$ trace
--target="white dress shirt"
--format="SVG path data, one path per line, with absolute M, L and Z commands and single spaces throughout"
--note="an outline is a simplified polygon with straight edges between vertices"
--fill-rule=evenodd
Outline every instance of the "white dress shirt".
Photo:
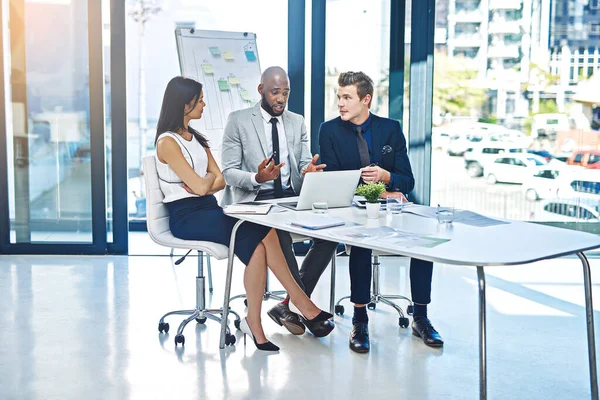
M 285 165 L 281 167 L 280 172 L 283 191 L 290 187 L 290 168 L 289 153 L 283 120 L 281 115 L 276 117 L 277 121 L 277 127 L 279 143 L 279 158 L 280 162 L 285 162 Z M 260 109 L 263 121 L 266 139 L 268 153 L 269 157 L 273 152 L 272 129 L 272 125 L 270 121 L 273 117 L 261 107 Z M 256 181 L 256 173 L 251 178 L 252 183 L 256 186 L 260 186 L 260 190 L 274 190 L 274 181 L 265 182 L 261 184 Z

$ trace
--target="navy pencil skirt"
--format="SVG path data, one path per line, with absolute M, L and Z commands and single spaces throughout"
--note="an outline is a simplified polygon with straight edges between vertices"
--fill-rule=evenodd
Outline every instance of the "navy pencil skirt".
M 232 229 L 238 220 L 225 214 L 213 195 L 208 195 L 199 197 L 190 197 L 166 203 L 170 216 L 170 230 L 175 237 L 186 240 L 196 240 L 213 242 L 229 246 Z M 243 263 L 247 265 L 258 245 L 268 233 L 271 228 L 251 223 L 245 222 L 237 230 L 234 252 Z

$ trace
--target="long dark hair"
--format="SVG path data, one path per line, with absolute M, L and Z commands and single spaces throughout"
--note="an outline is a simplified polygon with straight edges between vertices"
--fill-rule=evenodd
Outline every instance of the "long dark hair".
M 202 84 L 192 79 L 179 76 L 171 79 L 166 88 L 159 117 L 155 139 L 155 144 L 161 134 L 169 131 L 176 132 L 180 129 L 184 129 L 184 107 L 195 99 L 192 109 L 196 106 L 203 88 Z M 204 148 L 209 148 L 208 141 L 205 137 L 190 126 L 188 126 L 188 130 Z

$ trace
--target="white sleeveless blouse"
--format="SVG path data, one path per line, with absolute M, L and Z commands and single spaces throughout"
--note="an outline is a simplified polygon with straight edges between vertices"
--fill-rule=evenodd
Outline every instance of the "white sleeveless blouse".
M 205 150 L 195 137 L 188 141 L 182 138 L 179 134 L 171 132 L 165 132 L 159 136 L 157 141 L 166 136 L 172 137 L 179 145 L 186 160 L 198 175 L 202 177 L 206 176 L 208 164 L 208 156 Z M 168 164 L 163 163 L 159 160 L 158 155 L 155 155 L 160 187 L 165 197 L 162 203 L 166 203 L 190 197 L 199 197 L 198 195 L 188 193 L 183 187 L 183 182 L 171 168 Z

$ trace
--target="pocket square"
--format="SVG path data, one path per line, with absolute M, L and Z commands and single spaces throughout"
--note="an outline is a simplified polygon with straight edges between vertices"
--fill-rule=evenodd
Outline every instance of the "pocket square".
M 387 154 L 391 152 L 392 152 L 392 147 L 389 145 L 385 145 L 382 149 L 382 154 Z

